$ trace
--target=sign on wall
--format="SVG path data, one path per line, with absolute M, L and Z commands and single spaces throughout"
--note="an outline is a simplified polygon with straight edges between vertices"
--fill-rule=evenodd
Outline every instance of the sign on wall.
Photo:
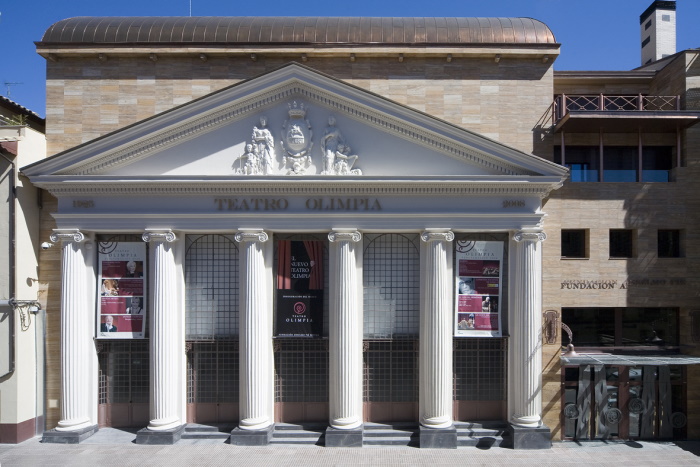
M 97 293 L 98 297 L 96 337 L 101 338 L 118 339 L 145 338 L 146 314 L 146 299 L 147 295 L 146 284 L 144 277 L 146 269 L 146 244 L 142 242 L 99 242 L 98 262 L 99 276 Z
M 321 337 L 323 330 L 324 274 L 323 268 L 324 242 L 316 241 L 299 241 L 279 240 L 278 245 L 278 259 L 276 293 L 275 333 L 276 337 Z
M 503 258 L 503 242 L 495 241 L 474 241 L 462 240 L 456 242 L 455 293 L 456 300 L 455 307 L 455 336 L 462 337 L 500 337 L 502 333 L 501 312 L 501 293 Z

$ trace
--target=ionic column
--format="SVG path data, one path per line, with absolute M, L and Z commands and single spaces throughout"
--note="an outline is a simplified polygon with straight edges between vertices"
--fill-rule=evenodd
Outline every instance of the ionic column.
M 240 417 L 239 428 L 245 430 L 262 430 L 273 424 L 274 376 L 274 367 L 272 341 L 271 281 L 266 263 L 266 249 L 264 244 L 268 239 L 268 235 L 262 230 L 240 231 L 235 235 L 235 240 L 241 244 L 240 300 Z
M 452 255 L 449 243 L 453 241 L 455 235 L 450 230 L 435 230 L 422 232 L 420 331 L 420 389 L 419 400 L 420 422 L 423 427 L 444 429 L 452 426 L 453 422 L 453 383 L 452 379 L 453 369 L 452 345 L 453 337 L 453 279 L 450 274 L 452 269 Z
M 360 243 L 362 237 L 359 231 L 333 231 L 328 236 L 330 243 L 330 255 L 329 260 L 330 274 L 329 366 L 330 376 L 329 399 L 329 410 L 330 426 L 337 429 L 351 430 L 360 426 L 363 422 L 362 411 L 362 343 L 363 345 L 361 247 Z
M 545 232 L 533 230 L 516 232 L 511 243 L 511 260 L 513 265 L 510 283 L 511 288 L 509 318 L 510 341 L 509 350 L 509 410 L 510 422 L 514 425 L 527 428 L 538 428 L 541 424 L 541 395 L 542 386 L 541 337 L 542 321 L 541 315 L 542 301 L 542 271 L 541 242 L 547 238 Z
M 150 242 L 151 270 L 150 283 L 152 300 L 150 310 L 150 421 L 147 429 L 154 431 L 162 431 L 177 428 L 183 424 L 178 414 L 178 389 L 180 369 L 177 356 L 184 353 L 184 343 L 181 338 L 176 310 L 178 310 L 178 267 L 175 259 L 172 242 L 177 239 L 173 231 L 148 231 L 142 235 L 143 241 Z
M 88 390 L 94 386 L 90 384 L 90 367 L 86 362 L 91 349 L 93 333 L 92 329 L 95 317 L 91 305 L 94 301 L 94 291 L 89 290 L 89 280 L 84 248 L 86 237 L 78 230 L 71 231 L 57 231 L 50 235 L 51 241 L 55 243 L 60 241 L 62 248 L 61 276 L 61 418 L 56 428 L 57 431 L 74 431 L 86 429 L 94 424 L 89 418 L 89 402 L 91 398 Z

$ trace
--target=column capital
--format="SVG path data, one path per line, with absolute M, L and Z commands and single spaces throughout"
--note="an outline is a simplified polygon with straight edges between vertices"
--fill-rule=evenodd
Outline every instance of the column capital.
M 328 238 L 330 242 L 337 242 L 348 241 L 356 243 L 362 240 L 362 235 L 359 231 L 355 230 L 349 231 L 333 231 L 328 234 Z
M 517 242 L 542 242 L 546 240 L 547 236 L 545 232 L 541 231 L 526 231 L 525 230 L 516 232 L 513 236 L 513 240 Z
M 55 243 L 59 241 L 66 242 L 73 242 L 80 243 L 86 240 L 86 236 L 81 232 L 77 229 L 71 229 L 69 230 L 54 230 L 50 236 L 50 240 Z
M 442 241 L 451 242 L 454 240 L 455 236 L 453 232 L 447 229 L 443 230 L 439 230 L 427 230 L 421 233 L 421 240 L 427 243 L 433 241 Z
M 234 237 L 235 241 L 239 243 L 250 242 L 258 242 L 262 243 L 266 242 L 269 238 L 268 234 L 262 230 L 243 230 L 237 232 Z
M 142 240 L 145 242 L 149 242 L 153 241 L 160 242 L 166 242 L 170 243 L 176 240 L 176 235 L 169 229 L 165 230 L 147 230 L 142 236 Z

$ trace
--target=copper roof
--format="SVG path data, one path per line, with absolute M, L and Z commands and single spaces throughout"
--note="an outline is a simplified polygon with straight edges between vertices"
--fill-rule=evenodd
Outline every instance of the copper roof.
M 62 20 L 49 27 L 39 44 L 44 45 L 72 44 L 77 45 L 147 45 L 164 44 L 297 45 L 410 45 L 537 44 L 555 44 L 556 40 L 550 29 L 542 22 L 529 18 L 458 18 L 440 17 L 408 18 L 344 17 L 78 17 Z

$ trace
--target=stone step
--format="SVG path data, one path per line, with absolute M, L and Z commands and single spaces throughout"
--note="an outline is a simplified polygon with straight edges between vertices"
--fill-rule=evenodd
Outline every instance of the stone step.
M 214 432 L 186 432 L 182 434 L 181 439 L 211 439 L 226 440 L 230 437 L 230 433 Z
M 320 445 L 324 444 L 321 441 L 322 436 L 320 434 L 314 438 L 304 437 L 274 437 L 270 440 L 270 444 L 281 445 Z

